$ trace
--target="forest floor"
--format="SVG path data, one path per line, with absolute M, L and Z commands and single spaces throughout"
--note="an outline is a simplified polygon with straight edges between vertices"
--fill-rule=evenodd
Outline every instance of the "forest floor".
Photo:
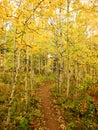
M 39 88 L 39 93 L 41 100 L 41 104 L 42 118 L 44 127 L 42 128 L 45 130 L 66 130 L 64 123 L 63 117 L 61 116 L 61 112 L 59 107 L 57 105 L 53 104 L 53 100 L 56 100 L 52 97 L 50 89 L 51 88 L 51 84 L 49 83 L 45 85 L 44 86 Z

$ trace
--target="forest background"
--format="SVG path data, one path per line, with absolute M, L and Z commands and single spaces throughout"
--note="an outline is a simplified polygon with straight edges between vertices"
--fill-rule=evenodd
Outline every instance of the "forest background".
M 22 128 L 28 129 L 36 119 L 37 123 L 41 125 L 40 121 L 41 113 L 39 109 L 39 99 L 36 90 L 38 87 L 51 82 L 52 86 L 51 92 L 56 100 L 56 104 L 60 105 L 63 110 L 64 114 L 65 120 L 68 130 L 86 129 L 97 130 L 98 128 L 98 62 L 98 1 L 96 0 L 41 0 L 0 0 L 0 93 L 0 119 L 1 117 L 0 123 L 1 129 L 15 129 Z M 14 121 L 11 123 L 12 119 Z

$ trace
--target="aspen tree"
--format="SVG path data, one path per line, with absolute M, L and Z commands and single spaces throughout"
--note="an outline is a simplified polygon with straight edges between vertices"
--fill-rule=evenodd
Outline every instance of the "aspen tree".
M 67 99 L 69 95 L 70 83 L 70 60 L 69 47 L 70 47 L 69 42 L 69 9 L 70 1 L 69 0 L 65 1 L 67 2 L 67 8 L 66 6 L 67 10 L 67 24 L 66 22 L 67 28 L 67 74 L 66 72 L 67 76 Z
M 28 60 L 29 62 L 28 50 L 28 46 L 26 44 L 26 48 L 25 52 L 26 50 L 25 55 L 26 63 L 25 68 L 26 66 L 25 75 L 25 94 L 26 108 L 26 112 L 28 108 L 28 64 L 29 66 L 28 62 L 29 64 Z
M 63 48 L 62 35 L 62 28 L 61 24 L 62 26 L 61 16 L 62 18 L 61 13 L 61 6 L 59 9 L 59 30 L 58 30 L 60 34 L 59 33 L 60 37 L 60 44 L 59 42 L 60 46 L 60 51 L 59 64 L 59 92 L 62 93 L 62 89 L 63 77 L 63 57 L 62 59 L 63 55 Z
M 8 130 L 9 129 L 9 125 L 11 117 L 11 113 L 12 115 L 11 111 L 13 106 L 14 96 L 16 87 L 16 83 L 18 74 L 19 66 L 16 66 L 16 28 L 14 28 L 14 44 L 13 57 L 13 64 L 12 77 L 12 89 L 9 102 L 8 113 L 6 122 L 6 126 L 5 130 Z
M 34 83 L 34 63 L 33 58 L 34 58 L 31 50 L 31 94 L 32 96 L 32 92 L 34 85 L 33 87 Z

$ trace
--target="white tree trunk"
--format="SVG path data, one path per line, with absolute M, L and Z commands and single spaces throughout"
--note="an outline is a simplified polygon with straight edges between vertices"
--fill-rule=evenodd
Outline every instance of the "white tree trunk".
M 6 122 L 6 126 L 5 130 L 9 130 L 9 125 L 11 116 L 11 112 L 13 103 L 15 90 L 16 86 L 17 77 L 18 75 L 18 71 L 20 66 L 17 66 L 16 68 L 16 30 L 15 28 L 14 39 L 14 44 L 13 57 L 13 65 L 12 78 L 12 89 L 9 103 L 8 113 Z
M 69 52 L 69 0 L 67 0 L 67 24 L 66 22 L 67 26 L 67 99 L 69 95 L 70 83 L 70 59 L 69 55 L 70 57 Z
M 28 53 L 28 47 L 26 47 L 26 67 L 25 80 L 25 96 L 26 106 L 26 110 L 28 106 L 28 58 L 29 60 Z

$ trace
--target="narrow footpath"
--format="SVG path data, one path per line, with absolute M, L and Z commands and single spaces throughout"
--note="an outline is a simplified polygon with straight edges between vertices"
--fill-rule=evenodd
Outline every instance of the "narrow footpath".
M 44 86 L 39 88 L 39 92 L 41 100 L 41 109 L 43 116 L 44 127 L 43 130 L 66 130 L 64 125 L 62 124 L 62 120 L 63 121 L 61 116 L 60 115 L 60 111 L 57 111 L 57 110 L 53 104 L 52 101 L 53 101 L 50 90 L 51 84 L 48 84 Z

